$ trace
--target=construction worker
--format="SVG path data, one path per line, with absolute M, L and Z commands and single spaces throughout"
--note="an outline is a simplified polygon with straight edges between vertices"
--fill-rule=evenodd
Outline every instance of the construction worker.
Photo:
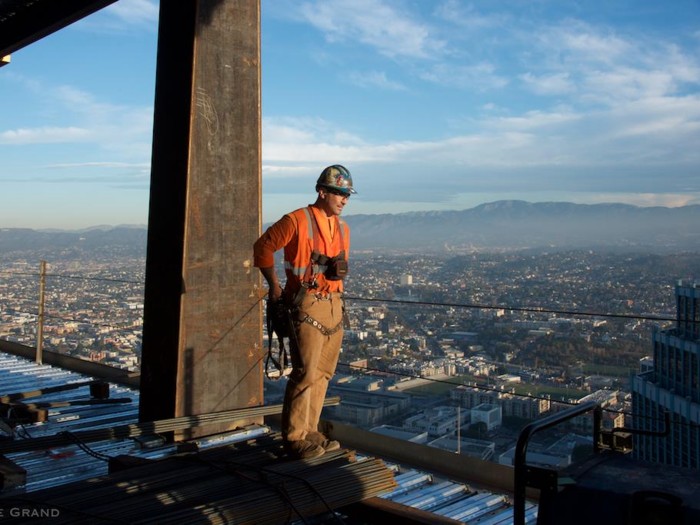
M 318 431 L 318 424 L 329 381 L 335 372 L 343 336 L 343 323 L 345 316 L 343 297 L 343 280 L 348 270 L 349 230 L 345 221 L 339 218 L 350 196 L 355 193 L 350 172 L 340 164 L 324 168 L 316 184 L 317 199 L 315 203 L 287 214 L 264 233 L 254 244 L 254 265 L 259 268 L 269 287 L 268 301 L 285 309 L 289 324 L 290 351 L 292 366 L 285 393 L 282 418 L 282 432 L 286 454 L 299 459 L 313 458 L 340 448 L 339 442 L 329 439 Z M 276 275 L 273 253 L 283 248 L 286 285 L 283 290 Z

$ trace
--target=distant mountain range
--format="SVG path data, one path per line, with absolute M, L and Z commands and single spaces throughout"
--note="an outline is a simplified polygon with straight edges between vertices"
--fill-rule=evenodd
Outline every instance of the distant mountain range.
M 120 248 L 136 254 L 145 253 L 147 238 L 147 230 L 146 226 L 132 227 L 107 227 L 101 226 L 77 231 L 55 230 L 41 230 L 10 228 L 0 228 L 0 253 L 30 250 L 79 250 L 88 252 L 108 248 Z
M 623 204 L 584 205 L 561 202 L 530 203 L 522 201 L 497 201 L 461 211 L 442 211 L 371 215 L 352 215 L 345 217 L 352 231 L 352 245 L 354 249 L 446 250 L 477 249 L 568 249 L 591 248 L 626 251 L 700 251 L 700 205 L 673 208 L 659 207 L 640 207 Z M 147 237 L 145 226 L 122 225 L 117 227 L 100 226 L 77 231 L 16 229 L 0 229 L 0 252 L 35 249 L 65 249 L 96 250 L 107 247 L 121 247 L 144 251 Z
M 419 212 L 379 215 L 354 215 L 346 218 L 352 230 L 353 247 L 358 248 L 372 248 L 376 247 L 432 249 L 441 247 L 454 248 L 595 248 L 662 251 L 673 250 L 700 250 L 700 204 L 675 208 L 659 207 L 640 207 L 618 203 L 587 205 L 559 202 L 530 203 L 523 201 L 497 201 L 461 211 Z

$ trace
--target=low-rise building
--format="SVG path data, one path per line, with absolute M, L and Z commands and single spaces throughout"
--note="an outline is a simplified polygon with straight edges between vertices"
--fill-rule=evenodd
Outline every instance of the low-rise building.
M 485 424 L 488 432 L 494 430 L 502 425 L 502 408 L 500 405 L 494 404 L 483 403 L 471 409 L 471 423 L 474 424 L 478 422 L 481 422 Z
M 384 423 L 386 419 L 391 418 L 408 409 L 411 403 L 410 396 L 398 393 L 378 391 L 368 392 L 359 391 L 351 388 L 336 386 L 331 386 L 329 390 L 330 395 L 339 395 L 342 399 L 341 404 L 331 409 L 332 418 L 342 421 L 366 427 L 376 426 Z
M 469 411 L 462 410 L 458 416 L 458 407 L 441 406 L 425 410 L 423 413 L 410 417 L 404 421 L 403 428 L 415 432 L 428 432 L 429 435 L 435 437 L 441 437 L 456 431 L 458 418 L 459 418 L 462 424 L 469 421 Z
M 472 408 L 484 403 L 493 404 L 501 406 L 503 416 L 524 418 L 529 419 L 536 419 L 544 413 L 549 411 L 551 407 L 551 402 L 547 399 L 535 398 L 519 396 L 505 391 L 502 386 L 500 389 L 488 389 L 465 386 L 461 386 L 451 390 L 451 399 L 459 402 L 462 407 L 467 408 Z

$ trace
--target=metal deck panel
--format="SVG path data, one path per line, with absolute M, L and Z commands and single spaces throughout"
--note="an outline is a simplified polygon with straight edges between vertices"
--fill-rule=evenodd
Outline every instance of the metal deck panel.
M 24 432 L 32 438 L 82 430 L 91 430 L 138 422 L 139 391 L 110 383 L 110 398 L 131 398 L 129 403 L 67 406 L 48 409 L 48 420 L 41 423 L 25 424 L 18 427 L 17 440 Z M 48 450 L 7 454 L 8 458 L 27 470 L 27 485 L 19 490 L 6 491 L 2 494 L 17 492 L 30 492 L 103 475 L 108 471 L 107 461 L 91 456 L 75 444 Z M 39 365 L 27 359 L 6 354 L 0 354 L 0 395 L 33 391 L 79 382 L 95 379 L 48 365 Z M 89 449 L 99 455 L 114 456 L 126 454 L 156 460 L 177 453 L 177 444 L 171 443 L 145 449 L 137 440 L 90 442 Z M 269 427 L 252 425 L 248 428 L 196 440 L 198 447 L 204 449 L 254 438 L 270 433 Z M 90 399 L 89 385 L 77 389 L 51 393 L 21 400 L 27 403 L 64 402 Z

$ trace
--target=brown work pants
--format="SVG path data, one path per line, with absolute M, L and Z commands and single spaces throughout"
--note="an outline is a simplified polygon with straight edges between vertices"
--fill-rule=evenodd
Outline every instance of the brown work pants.
M 286 386 L 282 417 L 282 433 L 285 440 L 290 441 L 303 440 L 310 431 L 316 433 L 329 381 L 333 377 L 338 360 L 343 336 L 342 328 L 332 335 L 326 336 L 317 328 L 305 322 L 295 322 L 296 332 L 296 345 L 292 337 L 290 351 L 293 369 Z M 343 300 L 339 293 L 320 298 L 313 294 L 306 294 L 295 317 L 301 320 L 307 315 L 322 324 L 326 329 L 331 330 L 343 321 Z

